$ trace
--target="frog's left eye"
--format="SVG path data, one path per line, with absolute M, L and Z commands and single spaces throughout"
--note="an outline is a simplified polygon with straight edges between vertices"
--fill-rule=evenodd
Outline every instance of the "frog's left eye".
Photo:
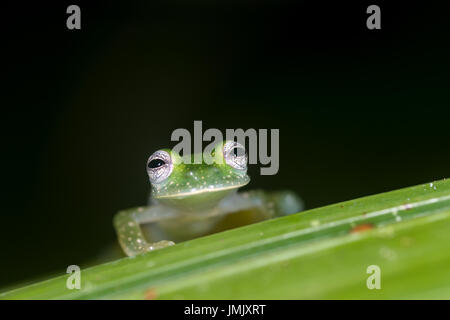
M 247 168 L 247 155 L 245 151 L 245 148 L 240 144 L 234 141 L 227 141 L 224 146 L 223 149 L 224 158 L 226 163 L 235 169 L 244 170 Z
M 154 184 L 160 183 L 169 177 L 173 169 L 173 163 L 171 157 L 169 153 L 163 150 L 159 150 L 150 156 L 147 162 L 147 171 L 151 183 Z

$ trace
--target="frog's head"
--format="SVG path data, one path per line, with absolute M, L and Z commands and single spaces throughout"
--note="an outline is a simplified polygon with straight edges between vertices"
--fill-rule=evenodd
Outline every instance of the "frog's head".
M 247 174 L 247 157 L 244 147 L 235 141 L 224 141 L 215 145 L 212 152 L 208 154 L 204 153 L 198 159 L 200 163 L 194 163 L 195 155 L 187 155 L 182 157 L 176 152 L 166 149 L 158 150 L 150 156 L 147 162 L 147 170 L 152 187 L 152 197 L 161 202 L 186 209 L 199 209 L 213 206 L 230 193 L 247 184 L 250 180 Z

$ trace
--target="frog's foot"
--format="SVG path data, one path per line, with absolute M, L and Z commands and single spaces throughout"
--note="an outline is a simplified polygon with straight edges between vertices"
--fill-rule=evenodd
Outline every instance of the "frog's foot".
M 146 251 L 151 251 L 164 248 L 166 247 L 175 245 L 175 243 L 173 241 L 163 240 L 161 241 L 160 241 L 148 244 L 146 248 Z
M 291 191 L 279 191 L 270 193 L 269 198 L 270 198 L 269 203 L 272 202 L 275 208 L 277 216 L 282 216 L 296 213 L 301 211 L 305 208 L 302 199 L 298 195 Z
M 129 256 L 135 256 L 150 251 L 170 246 L 175 244 L 171 241 L 166 241 L 166 240 L 153 243 L 148 243 L 139 225 L 143 222 L 157 222 L 171 216 L 169 211 L 161 210 L 156 206 L 151 207 L 134 208 L 119 212 L 114 218 L 114 224 L 118 237 L 119 242 L 124 252 Z

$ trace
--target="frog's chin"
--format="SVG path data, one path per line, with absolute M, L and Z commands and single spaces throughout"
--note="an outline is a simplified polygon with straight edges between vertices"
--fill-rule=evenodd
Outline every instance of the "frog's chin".
M 241 187 L 247 184 L 248 183 L 245 183 L 241 185 L 235 185 L 219 187 L 215 187 L 199 189 L 193 188 L 185 192 L 180 192 L 172 194 L 162 195 L 155 196 L 155 198 L 159 200 L 166 199 L 182 198 L 191 197 L 204 194 L 219 193 L 225 191 L 236 190 Z
M 153 197 L 157 200 L 162 203 L 182 209 L 187 210 L 192 210 L 207 209 L 213 207 L 219 203 L 222 199 L 235 192 L 236 192 L 238 188 L 248 183 L 245 183 L 241 185 L 224 186 L 222 187 L 210 188 L 206 188 L 198 190 L 192 189 L 190 191 L 167 195 L 160 195 Z

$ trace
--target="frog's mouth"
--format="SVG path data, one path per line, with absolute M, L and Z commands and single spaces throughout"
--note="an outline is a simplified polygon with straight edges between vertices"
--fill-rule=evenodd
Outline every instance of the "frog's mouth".
M 212 185 L 199 188 L 192 188 L 186 191 L 182 191 L 177 193 L 165 194 L 160 193 L 154 196 L 154 198 L 159 200 L 170 199 L 180 199 L 191 198 L 189 197 L 195 198 L 200 195 L 209 195 L 217 193 L 217 195 L 222 194 L 227 194 L 234 190 L 235 190 L 248 184 L 250 180 L 249 179 L 246 181 L 229 185 L 221 186 L 214 186 Z
M 224 187 L 207 188 L 200 190 L 192 190 L 187 192 L 183 192 L 175 194 L 155 196 L 155 199 L 170 206 L 178 208 L 185 211 L 193 211 L 197 212 L 211 209 L 218 205 L 218 203 L 228 196 L 236 192 L 239 187 L 248 183 L 244 183 L 240 185 L 237 184 Z

